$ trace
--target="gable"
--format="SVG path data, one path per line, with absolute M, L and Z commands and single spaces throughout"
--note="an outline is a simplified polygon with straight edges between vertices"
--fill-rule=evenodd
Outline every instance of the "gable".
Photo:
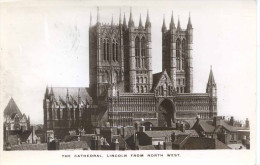
M 153 91 L 157 93 L 157 95 L 173 95 L 174 91 L 175 91 L 174 89 L 174 85 L 172 81 L 165 70 L 165 71 L 160 73 L 154 74 L 154 84 Z

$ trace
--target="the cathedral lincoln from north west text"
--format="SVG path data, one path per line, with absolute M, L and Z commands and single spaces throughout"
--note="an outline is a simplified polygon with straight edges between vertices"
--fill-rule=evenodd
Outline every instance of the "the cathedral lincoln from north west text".
M 185 30 L 181 28 L 179 20 L 176 27 L 172 14 L 170 23 L 168 29 L 164 20 L 161 30 L 162 34 L 162 72 L 153 74 L 152 67 L 152 49 L 151 24 L 148 11 L 144 25 L 140 17 L 139 24 L 135 24 L 133 20 L 132 11 L 127 24 L 125 16 L 121 19 L 120 13 L 119 24 L 115 24 L 112 19 L 111 24 L 102 24 L 100 21 L 100 15 L 98 10 L 97 17 L 97 22 L 89 27 L 89 78 L 90 82 L 89 87 L 72 88 L 62 87 L 47 87 L 43 100 L 44 118 L 45 129 L 54 131 L 75 129 L 83 126 L 85 129 L 107 125 L 112 126 L 133 126 L 137 124 L 160 127 L 170 127 L 175 123 L 181 121 L 188 125 L 190 120 L 198 116 L 203 119 L 211 119 L 217 115 L 217 89 L 211 68 L 208 81 L 206 88 L 206 93 L 193 93 L 193 68 L 192 61 L 193 29 L 190 16 Z

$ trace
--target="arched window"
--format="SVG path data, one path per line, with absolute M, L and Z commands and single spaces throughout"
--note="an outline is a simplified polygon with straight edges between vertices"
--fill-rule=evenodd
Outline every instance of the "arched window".
M 113 82 L 116 83 L 118 82 L 118 74 L 116 70 L 114 73 L 114 78 Z
M 143 79 L 144 78 L 140 77 L 140 83 L 143 83 Z
M 60 119 L 60 109 L 58 109 L 57 112 L 57 119 Z
M 139 61 L 140 55 L 140 40 L 138 36 L 137 36 L 135 40 L 135 51 L 136 63 L 136 67 L 140 67 L 140 59 Z
M 141 92 L 139 90 L 139 86 L 137 86 L 137 93 Z
M 144 77 L 144 83 L 147 83 L 147 77 Z
M 145 92 L 144 91 L 143 86 L 141 86 L 141 93 Z
M 136 80 L 137 82 L 138 84 L 139 82 L 139 78 L 138 76 Z
M 104 72 L 104 73 L 102 82 L 107 83 L 109 82 L 109 75 L 107 71 Z
M 148 92 L 147 91 L 147 87 L 145 85 L 144 89 L 144 93 Z

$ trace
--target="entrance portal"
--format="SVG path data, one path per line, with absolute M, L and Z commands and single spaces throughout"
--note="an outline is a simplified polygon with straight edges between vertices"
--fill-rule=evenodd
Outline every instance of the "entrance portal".
M 161 127 L 171 127 L 172 120 L 173 122 L 174 120 L 174 107 L 171 101 L 167 99 L 163 100 L 165 101 L 162 101 L 158 108 L 158 126 Z

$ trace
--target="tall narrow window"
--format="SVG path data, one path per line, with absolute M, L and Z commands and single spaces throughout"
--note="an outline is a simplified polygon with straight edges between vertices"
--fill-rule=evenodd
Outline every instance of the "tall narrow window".
M 107 40 L 106 47 L 107 50 L 106 55 L 107 55 L 106 58 L 109 62 L 110 61 L 110 57 L 109 48 L 109 44 Z
M 140 41 L 139 37 L 136 37 L 135 42 L 135 55 L 136 63 L 136 67 L 140 67 L 140 59 L 139 61 L 140 55 Z
M 181 44 L 180 46 L 181 42 L 179 38 L 176 40 L 176 57 L 180 57 L 180 48 Z
M 146 44 L 145 39 L 146 38 L 142 37 L 141 42 L 141 56 L 142 60 L 141 61 L 141 67 L 145 67 L 145 62 L 144 64 L 145 58 L 145 46 Z
M 116 43 L 115 46 L 115 53 L 116 61 L 118 61 L 118 43 Z
M 103 43 L 103 55 L 105 62 L 107 60 L 106 57 L 107 56 L 106 53 L 107 53 L 106 48 L 106 40 L 104 38 Z
M 114 62 L 116 58 L 115 57 L 116 53 L 115 55 L 116 49 L 115 51 L 116 47 L 115 49 L 116 44 L 115 46 L 115 41 L 113 41 L 112 48 L 112 54 L 113 60 Z
M 182 41 L 182 68 L 180 69 L 184 70 L 185 68 L 185 64 L 186 50 L 186 42 L 184 38 Z

